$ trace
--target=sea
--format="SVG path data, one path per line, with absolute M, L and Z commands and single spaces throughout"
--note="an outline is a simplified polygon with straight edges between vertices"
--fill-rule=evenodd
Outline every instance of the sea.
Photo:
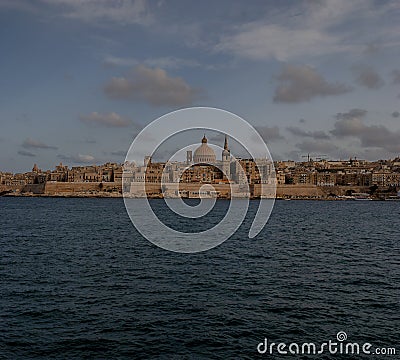
M 259 235 L 250 239 L 247 233 L 259 201 L 251 201 L 245 221 L 230 238 L 215 248 L 200 253 L 186 254 L 167 251 L 156 246 L 141 236 L 130 221 L 122 199 L 94 198 L 24 198 L 1 197 L 0 202 L 0 359 L 292 359 L 400 359 L 400 201 L 276 201 L 270 219 Z M 260 343 L 320 343 L 337 340 L 338 333 L 345 333 L 348 342 L 371 345 L 371 350 L 393 348 L 397 350 L 396 355 L 354 355 L 325 353 L 321 355 L 281 354 L 274 348 L 272 353 L 258 351 Z M 178 228 L 185 225 L 166 214 L 164 200 L 150 200 L 152 207 Z M 215 203 L 212 216 L 216 219 L 226 213 L 228 201 L 220 200 Z

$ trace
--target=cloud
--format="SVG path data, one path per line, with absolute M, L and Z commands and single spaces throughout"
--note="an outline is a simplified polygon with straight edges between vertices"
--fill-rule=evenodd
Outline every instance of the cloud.
M 367 110 L 355 108 L 356 109 L 351 109 L 349 112 L 345 113 L 337 113 L 335 117 L 338 120 L 343 120 L 357 118 L 362 118 L 366 116 L 367 112 Z
M 334 125 L 334 129 L 330 132 L 338 138 L 354 137 L 358 139 L 363 147 L 372 147 L 385 149 L 387 151 L 394 153 L 400 152 L 400 146 L 399 141 L 400 135 L 400 131 L 392 131 L 382 125 L 367 125 L 363 122 L 368 111 L 360 109 L 354 109 L 346 113 L 340 113 L 335 116 L 337 120 Z
M 285 129 L 294 135 L 302 137 L 310 137 L 316 139 L 328 139 L 331 137 L 323 131 L 306 131 L 298 127 L 292 126 L 290 126 Z
M 400 84 L 400 70 L 396 70 L 398 69 L 392 71 L 392 83 L 395 84 Z
M 21 151 L 18 151 L 18 154 L 22 156 L 33 157 L 34 157 L 37 155 L 33 153 L 28 151 L 23 150 L 19 150 Z
M 359 65 L 357 66 L 353 66 L 352 69 L 356 77 L 356 82 L 360 85 L 367 88 L 372 89 L 377 89 L 383 86 L 385 83 L 383 79 L 380 76 L 372 67 L 364 65 Z
M 229 29 L 227 33 L 223 34 L 215 47 L 215 50 L 254 60 L 262 60 L 275 59 L 279 61 L 289 61 L 294 59 L 354 52 L 362 54 L 366 46 L 361 43 L 370 41 L 371 35 L 365 36 L 351 36 L 359 22 L 374 24 L 380 20 L 384 15 L 393 14 L 393 6 L 389 4 L 382 4 L 378 7 L 370 0 L 360 0 L 350 1 L 346 0 L 326 1 L 305 1 L 291 2 L 292 5 L 268 11 L 266 16 L 261 19 L 249 22 Z M 392 30 L 390 24 L 380 24 L 378 32 L 374 32 L 375 37 L 381 34 L 387 44 L 391 42 L 397 43 L 396 29 Z
M 111 155 L 119 157 L 125 157 L 127 155 L 127 151 L 124 151 L 120 150 L 118 151 L 114 151 L 110 153 Z
M 346 93 L 352 90 L 352 88 L 342 83 L 330 83 L 320 74 L 314 69 L 305 65 L 302 66 L 286 65 L 277 77 L 279 84 L 275 92 L 274 98 L 274 102 L 297 103 L 311 100 L 312 98 L 320 96 L 338 95 Z
M 275 59 L 281 61 L 287 61 L 291 59 L 306 56 L 316 56 L 339 51 L 345 51 L 345 49 L 340 47 L 336 38 L 328 34 L 315 29 L 309 28 L 300 29 L 296 28 L 291 29 L 281 25 L 271 24 L 264 24 L 260 22 L 255 22 L 241 26 L 238 31 L 233 34 L 223 36 L 220 41 L 216 46 L 216 51 L 227 52 L 242 57 L 246 57 L 255 60 L 260 60 Z
M 31 138 L 26 138 L 22 144 L 22 147 L 29 149 L 58 149 L 57 147 L 48 145 L 39 141 L 37 141 Z
M 362 119 L 367 115 L 367 111 L 363 109 L 353 109 L 346 113 L 338 113 L 335 117 L 337 120 L 334 125 L 334 129 L 330 132 L 337 137 L 356 136 L 360 134 L 363 130 L 365 126 Z
M 271 142 L 284 139 L 284 137 L 280 134 L 280 130 L 279 127 L 275 126 L 271 127 L 265 126 L 258 126 L 260 127 L 256 127 L 256 129 L 260 135 L 264 140 L 264 141 Z
M 68 18 L 97 24 L 110 23 L 116 23 L 121 25 L 130 24 L 148 25 L 152 23 L 153 19 L 145 0 L 120 0 L 116 1 L 102 0 L 40 0 L 45 4 L 53 6 L 60 11 L 62 16 Z
M 114 77 L 104 86 L 104 91 L 107 96 L 112 99 L 119 99 L 137 101 L 144 101 L 155 106 L 186 106 L 192 104 L 196 98 L 198 98 L 201 92 L 199 89 L 191 88 L 182 78 L 169 76 L 166 71 L 159 68 L 152 69 L 142 65 L 135 67 L 133 74 L 126 77 Z
M 331 153 L 337 151 L 338 147 L 332 143 L 330 142 L 320 140 L 316 141 L 310 140 L 306 140 L 302 142 L 295 145 L 302 151 L 306 153 L 316 153 L 319 155 L 324 155 L 327 153 Z
M 399 111 L 395 111 L 391 114 L 393 118 L 397 118 L 400 117 L 400 112 Z
M 141 61 L 135 58 L 129 58 L 110 56 L 106 56 L 103 62 L 104 66 L 123 66 L 130 67 L 137 66 L 141 64 L 145 66 L 154 68 L 171 69 L 175 69 L 187 67 L 198 67 L 201 65 L 198 61 L 189 59 L 184 59 L 170 56 L 166 57 L 152 58 L 145 59 Z
M 395 20 L 399 10 L 396 2 L 377 3 L 372 0 L 356 0 L 352 1 L 344 0 L 327 1 L 323 0 L 307 0 L 303 1 L 291 2 L 289 6 L 271 7 L 265 11 L 261 10 L 258 19 L 229 29 L 227 33 L 222 35 L 216 50 L 255 60 L 264 60 L 273 59 L 286 62 L 306 58 L 314 58 L 318 56 L 345 56 L 352 53 L 365 56 L 365 44 L 371 42 L 371 37 L 383 47 L 395 47 L 399 45 L 398 34 L 399 28 L 396 24 Z M 366 32 L 361 32 L 357 30 L 362 27 L 367 23 L 372 31 Z
M 365 128 L 365 124 L 363 123 L 362 119 L 358 118 L 354 118 L 352 119 L 348 119 L 340 120 L 335 123 L 334 128 L 331 132 L 331 133 L 337 137 L 356 136 L 360 135 Z
M 62 155 L 60 154 L 56 157 L 64 161 L 80 164 L 93 164 L 95 161 L 95 157 L 91 155 L 86 155 L 82 154 L 72 155 L 66 156 L 68 155 Z
M 126 127 L 130 125 L 131 121 L 124 117 L 118 114 L 113 112 L 109 113 L 101 113 L 93 112 L 87 115 L 80 115 L 79 118 L 83 123 L 94 125 L 100 125 L 108 127 Z

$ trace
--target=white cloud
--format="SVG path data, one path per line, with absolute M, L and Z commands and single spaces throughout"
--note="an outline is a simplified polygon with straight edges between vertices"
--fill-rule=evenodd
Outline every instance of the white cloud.
M 45 143 L 35 140 L 31 138 L 26 138 L 22 144 L 22 147 L 29 149 L 57 149 L 57 147 L 45 144 Z
M 121 157 L 126 157 L 127 153 L 127 151 L 125 150 L 116 150 L 118 151 L 113 151 L 110 153 L 112 156 Z
M 94 164 L 95 162 L 95 157 L 91 155 L 83 154 L 78 154 L 76 155 L 57 155 L 58 158 L 64 161 L 65 161 L 78 164 Z
M 316 56 L 351 51 L 355 47 L 347 43 L 339 32 L 335 32 L 328 30 L 335 25 L 338 26 L 350 18 L 356 11 L 361 12 L 366 10 L 366 1 L 358 1 L 336 0 L 338 1 L 315 1 L 299 2 L 290 8 L 296 15 L 291 18 L 287 12 L 269 19 L 265 19 L 252 22 L 239 26 L 229 34 L 222 37 L 216 49 L 220 51 L 232 53 L 238 56 L 257 60 L 274 59 L 281 61 L 288 61 L 302 57 Z
M 18 154 L 23 156 L 30 157 L 34 157 L 37 155 L 33 153 L 25 150 L 21 150 L 17 152 L 19 153 Z
M 328 139 L 331 137 L 323 131 L 307 131 L 295 126 L 290 126 L 285 129 L 288 131 L 292 134 L 296 136 L 304 137 L 308 137 L 316 139 Z
M 351 87 L 341 83 L 330 83 L 320 74 L 314 69 L 308 66 L 302 66 L 286 65 L 277 77 L 279 84 L 275 92 L 274 98 L 274 102 L 296 103 L 300 102 L 309 101 L 313 98 L 319 96 L 338 95 L 346 93 L 352 90 Z
M 294 2 L 279 14 L 275 14 L 228 29 L 221 37 L 215 47 L 216 51 L 228 53 L 241 57 L 257 60 L 275 59 L 283 62 L 325 55 L 341 54 L 356 52 L 362 54 L 365 50 L 365 44 L 371 42 L 371 34 L 377 39 L 383 39 L 380 43 L 381 47 L 399 44 L 398 35 L 399 26 L 391 23 L 381 23 L 385 15 L 393 15 L 398 9 L 395 3 L 376 4 L 371 0 L 356 0 L 352 1 L 344 0 L 327 1 L 323 0 Z M 354 30 L 359 23 L 368 23 L 375 33 L 366 32 L 358 35 Z
M 145 0 L 120 0 L 116 1 L 104 0 L 40 0 L 43 2 L 54 6 L 58 6 L 64 17 L 79 20 L 86 22 L 102 22 L 100 21 L 122 24 L 137 24 L 146 25 L 152 23 L 152 18 Z
M 304 29 L 288 28 L 282 25 L 266 24 L 262 24 L 257 22 L 242 26 L 237 33 L 230 35 L 224 36 L 216 47 L 216 51 L 228 52 L 241 57 L 245 57 L 256 60 L 261 60 L 273 58 L 282 61 L 287 61 L 291 59 L 306 56 L 313 56 L 342 51 L 347 51 L 346 47 L 339 45 L 338 40 L 333 36 L 314 29 Z
M 199 67 L 200 63 L 195 60 L 179 58 L 170 56 L 165 57 L 153 58 L 148 58 L 141 61 L 135 58 L 123 57 L 110 56 L 106 56 L 103 61 L 104 65 L 109 66 L 122 66 L 131 67 L 136 66 L 141 64 L 149 67 L 153 67 L 165 69 L 175 69 L 187 67 Z
M 132 74 L 125 77 L 114 77 L 104 87 L 105 94 L 110 98 L 115 99 L 120 99 L 136 101 L 144 101 L 156 106 L 183 106 L 192 104 L 194 100 L 201 95 L 201 90 L 190 87 L 182 78 L 169 76 L 166 71 L 159 68 L 152 69 L 142 65 L 137 66 Z
M 97 125 L 101 125 L 109 127 L 126 127 L 132 124 L 130 120 L 114 112 L 108 113 L 103 113 L 93 112 L 87 115 L 80 115 L 79 117 L 81 121 L 88 124 Z
M 368 125 L 363 122 L 367 112 L 366 110 L 358 109 L 354 109 L 346 113 L 340 113 L 335 116 L 337 120 L 334 125 L 334 129 L 330 132 L 338 138 L 354 137 L 358 139 L 363 147 L 368 148 L 380 148 L 392 153 L 396 153 L 400 152 L 400 147 L 399 143 L 400 133 L 399 131 L 392 131 L 383 125 Z

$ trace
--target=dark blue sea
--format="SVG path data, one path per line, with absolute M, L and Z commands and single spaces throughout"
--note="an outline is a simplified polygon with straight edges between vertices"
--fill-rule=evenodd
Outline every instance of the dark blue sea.
M 395 347 L 398 355 L 386 356 L 369 355 L 369 359 L 400 359 L 400 202 L 351 201 L 345 202 L 299 201 L 277 201 L 268 224 L 256 238 L 250 239 L 246 236 L 258 201 L 251 202 L 248 219 L 231 238 L 219 246 L 206 252 L 191 254 L 175 253 L 160 249 L 143 238 L 131 224 L 122 199 L 4 198 L 0 199 L 0 359 L 300 359 L 353 359 L 362 357 L 340 355 L 306 356 L 257 354 L 257 345 L 266 338 L 272 342 L 322 342 L 335 339 L 338 331 L 345 331 L 350 342 L 371 343 L 374 347 Z M 215 217 L 226 212 L 227 201 L 216 201 Z M 165 206 L 162 200 L 153 200 L 151 206 L 162 211 Z

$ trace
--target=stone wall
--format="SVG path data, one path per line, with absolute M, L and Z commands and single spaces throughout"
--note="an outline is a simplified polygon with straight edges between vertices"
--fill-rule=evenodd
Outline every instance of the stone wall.
M 276 191 L 276 195 L 278 198 L 285 197 L 312 197 L 314 198 L 327 197 L 331 194 L 335 195 L 340 196 L 346 195 L 346 191 L 353 190 L 353 192 L 369 192 L 369 187 L 349 186 L 327 186 L 305 185 L 278 185 Z
M 46 193 L 45 192 L 45 183 L 41 183 L 43 184 L 30 184 L 26 185 L 21 188 L 21 193 L 32 193 L 37 195 Z
M 89 193 L 106 192 L 121 192 L 121 184 L 112 182 L 82 182 L 60 183 L 62 182 L 55 183 L 47 182 L 45 186 L 44 193 L 47 195 L 73 195 Z
M 77 196 L 110 194 L 118 192 L 121 193 L 121 183 L 111 182 L 70 182 L 48 182 L 44 184 L 34 184 L 22 186 L 8 186 L 0 185 L 0 192 L 12 190 L 21 191 L 21 193 L 31 193 L 36 195 L 63 196 Z M 345 195 L 350 189 L 354 192 L 369 192 L 369 187 L 345 186 L 328 186 L 324 187 L 312 185 L 278 185 L 276 189 L 276 197 L 281 198 L 299 198 L 303 197 L 312 198 L 325 198 L 332 194 L 339 195 Z M 221 197 L 229 197 L 230 189 L 228 184 L 214 184 L 213 187 L 218 192 Z M 160 184 L 147 183 L 146 186 L 146 192 L 151 196 L 157 196 L 161 191 Z M 190 192 L 198 191 L 201 184 L 180 183 L 179 190 L 186 190 Z M 250 190 L 252 195 L 259 198 L 260 192 L 260 185 L 251 185 Z M 235 192 L 240 192 L 236 188 Z
M 19 190 L 23 188 L 23 186 L 19 185 L 0 185 L 0 193 L 2 192 L 6 192 L 10 191 Z

